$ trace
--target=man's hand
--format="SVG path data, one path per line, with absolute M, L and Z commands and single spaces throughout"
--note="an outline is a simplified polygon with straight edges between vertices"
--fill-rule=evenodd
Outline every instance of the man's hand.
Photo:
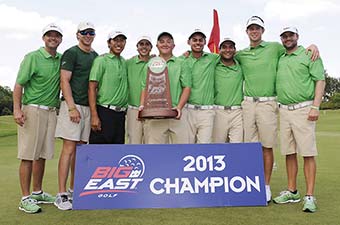
M 21 109 L 17 109 L 19 110 L 14 110 L 13 116 L 14 114 L 14 120 L 19 126 L 23 126 L 26 119 L 24 114 Z
M 139 116 L 141 112 L 142 110 L 143 112 L 144 106 L 145 105 L 140 105 L 138 109 L 138 112 L 136 120 L 139 121 L 144 121 L 144 119 L 139 117 Z
M 313 44 L 311 45 L 307 48 L 306 49 L 306 54 L 308 54 L 308 51 L 311 51 L 312 55 L 311 56 L 311 60 L 314 61 L 318 59 L 320 55 L 319 56 L 319 51 L 316 45 Z
M 186 59 L 187 58 L 190 56 L 190 51 L 187 51 L 183 53 L 183 55 Z
M 319 117 L 319 110 L 315 109 L 311 108 L 313 109 L 310 109 L 310 111 L 308 115 L 308 120 L 311 121 L 317 121 Z
M 81 118 L 81 117 L 80 113 L 76 107 L 75 107 L 71 109 L 69 109 L 69 116 L 71 121 L 75 123 L 79 123 Z
M 101 122 L 98 116 L 91 116 L 91 129 L 94 131 L 101 131 Z
M 181 118 L 182 112 L 181 114 L 181 109 L 177 108 L 179 107 L 175 107 L 171 109 L 178 111 L 177 112 L 177 116 L 175 118 L 179 120 Z

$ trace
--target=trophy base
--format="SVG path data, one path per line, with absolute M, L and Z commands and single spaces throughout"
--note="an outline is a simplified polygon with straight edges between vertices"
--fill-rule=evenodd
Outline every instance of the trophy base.
M 162 109 L 157 108 L 153 109 L 145 109 L 139 112 L 138 117 L 138 118 L 145 119 L 158 119 L 175 118 L 177 115 L 177 111 L 172 109 Z

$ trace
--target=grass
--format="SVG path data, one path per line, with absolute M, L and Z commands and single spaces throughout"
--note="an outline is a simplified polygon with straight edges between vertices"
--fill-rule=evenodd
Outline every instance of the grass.
M 278 205 L 270 203 L 268 207 L 231 207 L 209 208 L 167 209 L 108 210 L 76 211 L 59 211 L 52 205 L 42 205 L 43 213 L 29 215 L 19 211 L 17 207 L 20 197 L 20 189 L 18 175 L 19 160 L 16 159 L 17 150 L 16 127 L 11 117 L 6 116 L 0 117 L 0 167 L 1 199 L 0 224 L 23 224 L 28 225 L 33 224 L 50 225 L 54 224 L 63 225 L 94 224 L 137 225 L 142 224 L 201 225 L 219 224 L 242 225 L 261 225 L 338 225 L 340 220 L 337 216 L 340 210 L 340 199 L 338 195 L 340 188 L 339 172 L 340 168 L 339 152 L 340 140 L 340 110 L 336 111 L 322 111 L 317 128 L 317 138 L 319 154 L 317 158 L 318 168 L 315 194 L 318 201 L 318 210 L 315 214 L 303 213 L 301 203 Z M 57 166 L 61 143 L 57 140 L 55 158 L 47 163 L 44 182 L 44 189 L 54 195 L 57 191 Z M 283 158 L 276 149 L 275 154 L 278 168 L 273 172 L 272 181 L 272 191 L 274 196 L 286 187 L 286 181 L 284 157 Z M 303 195 L 305 189 L 304 178 L 302 170 L 302 161 L 299 160 L 300 168 L 298 179 L 298 188 Z

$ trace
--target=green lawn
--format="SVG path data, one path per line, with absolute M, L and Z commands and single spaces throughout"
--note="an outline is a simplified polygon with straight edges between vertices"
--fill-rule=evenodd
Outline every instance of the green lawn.
M 17 208 L 20 198 L 20 191 L 18 175 L 18 168 L 19 162 L 16 158 L 17 151 L 16 128 L 12 118 L 6 116 L 0 117 L 0 166 L 1 200 L 0 224 L 51 225 L 102 224 L 128 225 L 147 224 L 202 225 L 217 224 L 244 225 L 318 225 L 340 225 L 340 219 L 336 216 L 340 211 L 340 199 L 338 195 L 340 188 L 340 178 L 339 174 L 340 168 L 340 110 L 336 111 L 322 111 L 317 128 L 317 137 L 319 154 L 317 158 L 318 168 L 315 194 L 317 198 L 319 209 L 315 214 L 303 213 L 301 203 L 282 205 L 277 205 L 270 203 L 268 207 L 232 207 L 210 208 L 170 209 L 106 210 L 84 211 L 59 211 L 52 205 L 42 205 L 43 212 L 38 214 L 30 215 L 24 213 Z M 57 191 L 57 166 L 61 143 L 57 140 L 55 159 L 48 161 L 44 181 L 44 189 L 54 195 Z M 276 149 L 275 154 L 278 168 L 273 172 L 272 183 L 272 190 L 275 197 L 286 185 L 285 164 L 283 158 Z M 299 190 L 303 194 L 305 190 L 303 171 L 300 169 L 298 183 Z M 303 166 L 300 159 L 300 168 Z

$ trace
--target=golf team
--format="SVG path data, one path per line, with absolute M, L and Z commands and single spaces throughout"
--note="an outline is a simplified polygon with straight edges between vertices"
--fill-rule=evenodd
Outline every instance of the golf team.
M 303 199 L 303 212 L 315 212 L 317 208 L 314 193 L 317 152 L 315 134 L 315 127 L 325 86 L 324 68 L 316 46 L 312 45 L 306 49 L 298 44 L 299 35 L 298 28 L 291 26 L 282 28 L 279 34 L 282 43 L 262 41 L 262 35 L 265 30 L 264 20 L 257 16 L 253 16 L 246 22 L 246 31 L 250 42 L 249 47 L 236 52 L 236 40 L 227 37 L 223 39 L 219 46 L 219 54 L 203 52 L 207 36 L 199 29 L 193 30 L 188 37 L 188 44 L 191 49 L 178 58 L 173 55 L 175 44 L 172 34 L 164 31 L 158 35 L 156 44 L 159 54 L 167 63 L 172 107 L 177 113 L 177 117 L 172 119 L 138 119 L 138 113 L 144 109 L 144 97 L 147 91 L 146 78 L 148 63 L 153 45 L 150 36 L 142 36 L 135 42 L 139 54 L 126 61 L 121 55 L 127 42 L 127 34 L 118 30 L 111 31 L 107 37 L 108 53 L 99 55 L 91 48 L 97 31 L 91 22 L 82 22 L 77 26 L 76 35 L 78 43 L 61 54 L 56 51 L 62 41 L 63 33 L 61 28 L 55 24 L 49 24 L 43 29 L 42 36 L 44 46 L 26 55 L 21 63 L 14 88 L 13 97 L 14 120 L 18 125 L 18 158 L 20 159 L 19 174 L 22 196 L 18 208 L 27 213 L 36 213 L 41 211 L 40 203 L 53 203 L 60 210 L 72 210 L 76 144 L 124 144 L 126 135 L 129 144 L 172 144 L 261 142 L 263 150 L 266 200 L 279 204 L 297 202 Z M 274 161 L 273 149 L 277 147 L 278 120 L 280 124 L 280 147 L 282 155 L 286 156 L 287 186 L 276 198 L 271 198 L 270 182 Z M 54 155 L 55 138 L 63 139 L 58 168 L 58 192 L 55 197 L 42 190 L 42 185 L 46 159 L 52 159 Z M 303 157 L 306 192 L 302 197 L 297 189 L 297 178 L 298 166 L 297 153 Z M 70 173 L 69 187 L 66 185 Z M 60 89 L 63 95 L 60 100 Z M 33 183 L 31 192 L 31 179 Z

